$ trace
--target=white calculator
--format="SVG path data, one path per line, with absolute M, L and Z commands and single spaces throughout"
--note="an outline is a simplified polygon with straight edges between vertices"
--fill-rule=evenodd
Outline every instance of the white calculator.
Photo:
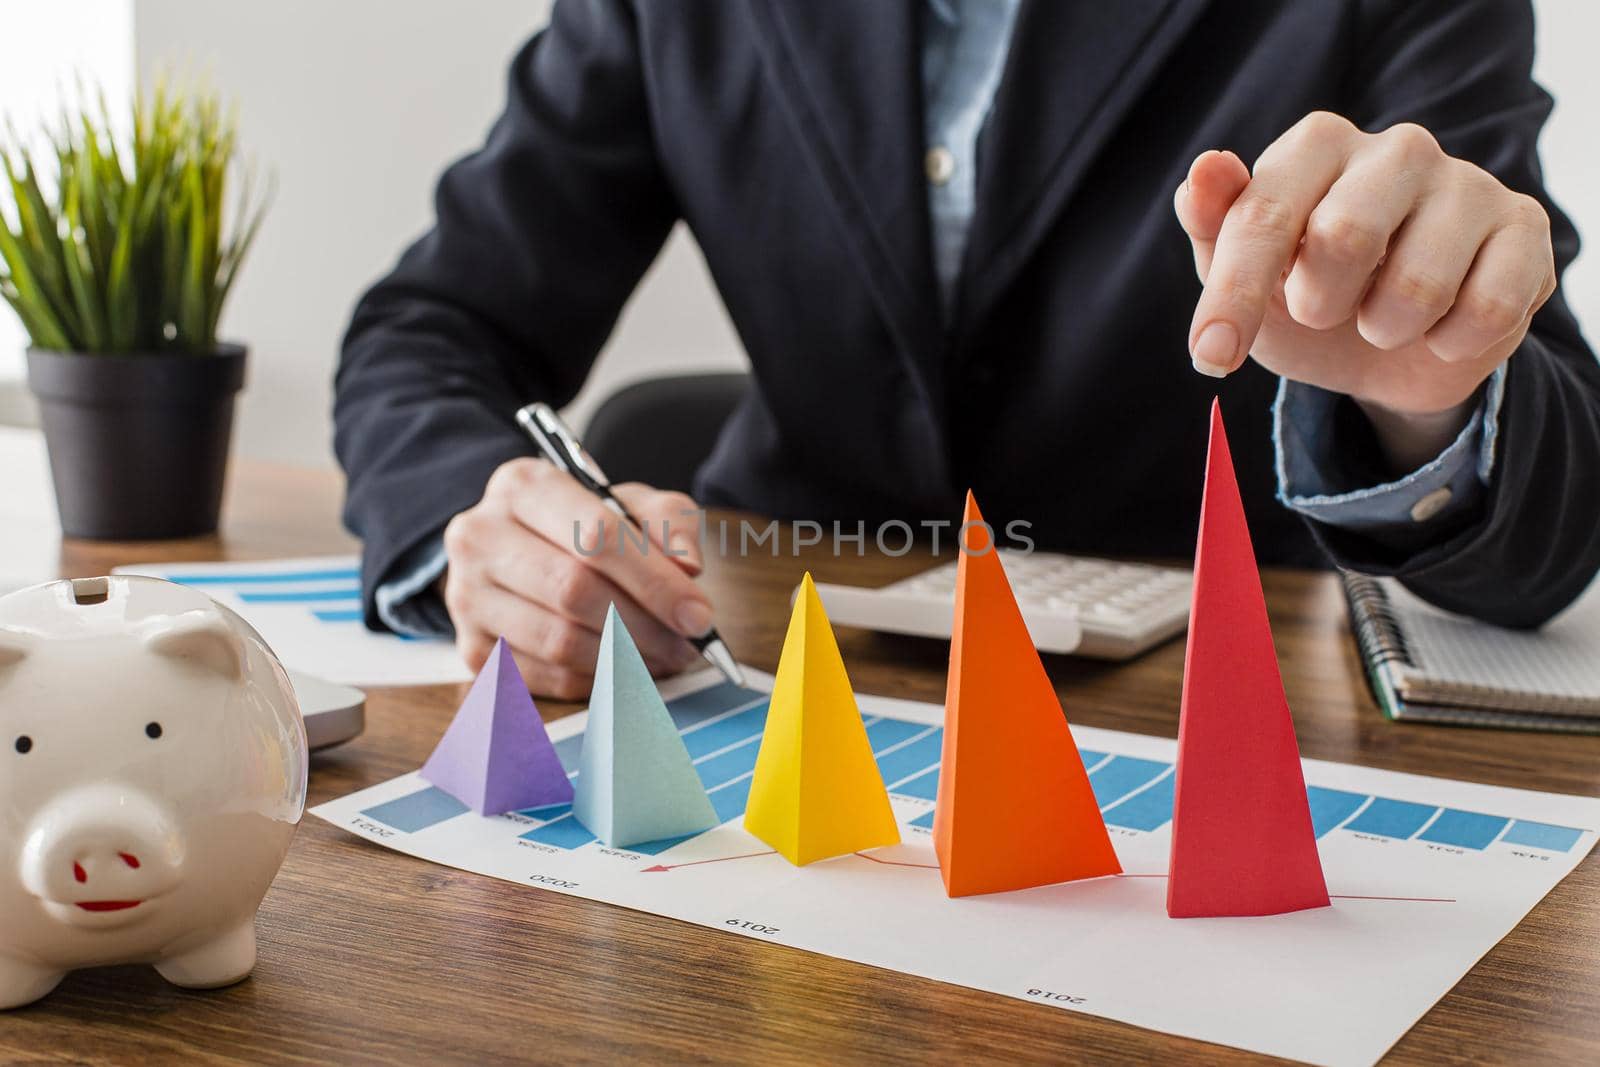
M 1183 631 L 1187 625 L 1193 579 L 1189 569 L 1112 561 L 1042 552 L 1025 553 L 1002 549 L 1000 554 L 1033 642 L 1042 651 L 1117 660 L 1128 659 Z M 817 582 L 816 588 L 833 623 L 895 633 L 950 638 L 957 564 L 956 560 L 877 589 Z

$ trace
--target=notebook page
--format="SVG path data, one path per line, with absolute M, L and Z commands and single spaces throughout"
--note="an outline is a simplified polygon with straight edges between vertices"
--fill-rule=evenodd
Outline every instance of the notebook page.
M 1477 691 L 1484 706 L 1534 710 L 1557 709 L 1575 711 L 1600 709 L 1600 581 L 1590 587 L 1576 603 L 1538 631 L 1509 630 L 1484 624 L 1429 606 L 1391 579 L 1383 582 L 1413 661 L 1402 677 L 1407 689 L 1419 694 L 1411 699 L 1426 699 L 1429 692 L 1448 689 L 1452 698 L 1462 699 L 1461 691 Z

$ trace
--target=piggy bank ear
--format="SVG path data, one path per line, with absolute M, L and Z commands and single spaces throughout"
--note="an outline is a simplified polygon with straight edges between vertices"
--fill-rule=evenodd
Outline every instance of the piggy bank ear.
M 19 663 L 32 651 L 33 641 L 31 635 L 16 630 L 0 629 L 0 670 Z
M 175 616 L 146 631 L 143 639 L 146 648 L 157 655 L 192 664 L 228 679 L 238 679 L 244 674 L 244 651 L 237 637 L 221 618 L 213 612 L 193 611 Z

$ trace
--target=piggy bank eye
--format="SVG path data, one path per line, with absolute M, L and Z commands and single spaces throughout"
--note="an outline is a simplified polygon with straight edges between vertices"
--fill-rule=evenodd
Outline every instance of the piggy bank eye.
M 23 735 L 16 738 L 14 745 L 15 751 L 20 754 L 27 754 L 33 749 L 33 742 L 30 736 Z
M 146 725 L 145 730 L 146 736 L 153 740 L 158 739 L 163 735 L 163 729 L 160 723 L 152 721 Z

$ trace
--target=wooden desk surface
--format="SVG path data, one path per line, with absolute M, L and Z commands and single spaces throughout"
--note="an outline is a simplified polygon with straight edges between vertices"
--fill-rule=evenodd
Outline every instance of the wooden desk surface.
M 1190 1063 L 1260 1057 L 711 931 L 700 927 L 457 872 L 389 852 L 308 817 L 260 914 L 260 961 L 253 978 L 231 989 L 201 994 L 174 990 L 145 967 L 77 973 L 37 1006 L 0 1017 L 0 1058 L 7 1062 L 173 1060 L 218 1062 L 669 1061 L 793 1063 L 991 1060 Z M 1304 755 L 1509 786 L 1600 794 L 1600 739 L 1387 724 L 1366 693 L 1335 580 L 1324 574 L 1273 572 L 1264 583 Z M 1397 1045 L 1396 1063 L 1600 1061 L 1600 859 L 1592 855 Z M 240 559 L 343 551 L 354 544 L 337 526 L 339 483 L 329 474 L 242 464 L 236 475 L 222 537 L 175 543 L 63 546 L 61 569 L 68 576 L 103 573 L 116 563 L 162 559 Z M 789 591 L 807 566 L 822 580 L 885 581 L 926 565 L 926 558 L 787 557 L 712 561 L 706 579 L 729 643 L 744 660 L 771 671 L 781 644 Z M 426 757 L 460 699 L 461 686 L 372 691 L 366 735 L 312 761 L 311 803 L 319 803 L 416 768 Z M 1181 640 L 1125 666 L 1050 658 L 1051 673 L 1074 723 L 1174 737 L 1183 652 Z M 945 664 L 940 644 L 841 629 L 842 650 L 860 691 L 941 701 Z M 1373 960 L 1373 981 L 1383 981 L 1384 960 Z M 542 701 L 551 717 L 573 708 Z

